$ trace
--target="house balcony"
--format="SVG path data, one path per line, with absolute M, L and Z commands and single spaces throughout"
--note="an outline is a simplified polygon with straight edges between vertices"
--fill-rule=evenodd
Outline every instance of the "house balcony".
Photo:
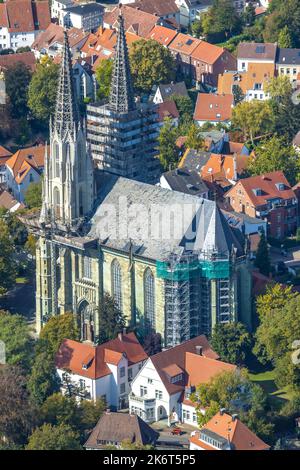
M 156 400 L 155 398 L 150 398 L 146 396 L 148 395 L 142 396 L 144 397 L 133 395 L 135 394 L 131 393 L 129 395 L 129 401 L 130 401 L 132 405 L 137 406 L 144 408 L 151 407 L 155 406 Z

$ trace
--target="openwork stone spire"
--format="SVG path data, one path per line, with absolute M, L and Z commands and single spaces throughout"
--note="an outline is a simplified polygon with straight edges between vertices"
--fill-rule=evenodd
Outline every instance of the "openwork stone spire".
M 120 8 L 120 12 L 118 20 L 119 25 L 114 66 L 110 96 L 110 108 L 114 111 L 120 113 L 131 111 L 135 109 L 134 95 L 131 77 L 128 52 L 124 26 L 124 19 Z
M 53 127 L 61 138 L 64 138 L 68 132 L 73 132 L 74 128 L 74 125 L 78 123 L 78 111 L 73 80 L 71 58 L 69 43 L 66 30 L 64 32 L 64 41 L 62 57 L 56 101 L 56 106 Z

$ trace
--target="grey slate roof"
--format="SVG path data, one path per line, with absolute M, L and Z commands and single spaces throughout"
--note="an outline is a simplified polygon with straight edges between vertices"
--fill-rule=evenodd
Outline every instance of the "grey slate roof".
M 194 196 L 158 187 L 116 176 L 102 173 L 98 175 L 99 192 L 98 197 L 98 207 L 91 221 L 91 226 L 88 236 L 100 239 L 101 246 L 128 252 L 131 240 L 135 254 L 154 261 L 167 259 L 172 252 L 180 256 L 185 250 L 198 252 L 200 258 L 215 252 L 221 256 L 227 257 L 235 246 L 240 255 L 242 252 L 241 247 L 218 207 L 215 201 L 211 201 Z
M 166 172 L 162 175 L 165 179 L 169 185 L 172 190 L 181 192 L 195 196 L 199 196 L 204 193 L 208 192 L 208 188 L 205 183 L 201 178 L 197 171 L 182 167 L 184 168 L 178 168 L 174 170 Z
M 275 62 L 276 57 L 277 45 L 272 43 L 263 43 L 247 42 L 243 42 L 238 45 L 237 54 L 238 59 L 246 59 L 267 60 L 271 60 Z
M 199 173 L 204 165 L 207 163 L 211 155 L 211 152 L 201 151 L 197 151 L 193 149 L 190 149 L 186 154 L 185 156 L 183 165 L 190 170 L 193 170 Z
M 64 10 L 78 15 L 84 16 L 82 15 L 84 15 L 95 12 L 104 13 L 104 9 L 103 6 L 95 2 L 96 3 L 90 3 L 79 5 L 69 7 Z
M 286 48 L 279 48 L 277 54 L 277 56 L 276 63 L 280 65 L 300 65 L 300 49 Z
M 120 443 L 125 440 L 128 440 L 132 443 L 139 443 L 145 445 L 154 444 L 159 436 L 159 433 L 154 430 L 138 416 L 122 413 L 107 412 L 102 415 L 92 432 L 84 446 L 86 448 L 94 449 L 101 448 L 101 441 L 116 442 Z
M 161 92 L 162 98 L 164 101 L 170 98 L 171 96 L 178 95 L 182 96 L 187 97 L 189 96 L 187 90 L 185 83 L 185 82 L 181 81 L 183 82 L 179 82 L 168 84 L 161 84 L 160 83 L 159 88 Z

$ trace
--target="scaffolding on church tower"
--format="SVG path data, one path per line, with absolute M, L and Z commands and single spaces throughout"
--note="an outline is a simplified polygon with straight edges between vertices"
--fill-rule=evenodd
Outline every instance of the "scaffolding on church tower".
M 197 302 L 194 302 L 195 292 L 195 287 L 192 281 L 199 276 L 199 263 L 196 255 L 191 253 L 185 253 L 181 255 L 171 254 L 167 260 L 162 262 L 157 261 L 157 276 L 164 279 L 165 283 L 165 295 L 166 337 L 165 339 L 167 347 L 173 346 L 189 339 L 192 335 L 192 321 L 195 316 L 194 310 L 198 308 Z

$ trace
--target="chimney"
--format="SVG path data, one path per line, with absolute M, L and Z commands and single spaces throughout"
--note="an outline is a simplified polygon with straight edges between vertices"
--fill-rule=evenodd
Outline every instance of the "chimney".
M 107 408 L 106 410 L 106 414 L 110 414 L 110 408 Z
M 238 414 L 233 414 L 232 416 L 232 420 L 233 422 L 237 420 L 238 418 Z
M 123 335 L 126 335 L 126 328 L 123 328 L 122 332 L 119 332 L 118 335 L 118 339 L 121 341 L 123 341 Z
M 197 344 L 196 349 L 196 354 L 200 356 L 204 355 L 203 354 L 203 347 L 199 345 L 199 347 Z
M 225 412 L 226 414 L 226 408 L 221 408 L 220 410 L 220 414 L 222 417 Z

